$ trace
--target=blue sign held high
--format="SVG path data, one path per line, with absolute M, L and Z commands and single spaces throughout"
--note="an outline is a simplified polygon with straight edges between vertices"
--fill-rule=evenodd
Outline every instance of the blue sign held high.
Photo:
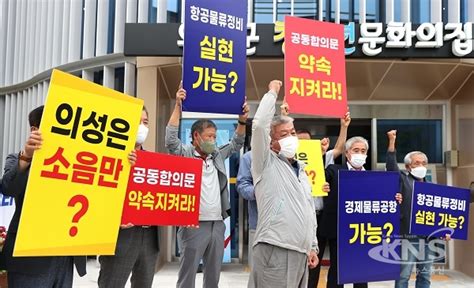
M 183 111 L 216 113 L 241 114 L 245 96 L 246 65 L 247 7 L 247 1 L 231 0 L 186 0 L 185 5 L 185 34 L 183 68 L 183 86 L 187 93 L 187 97 L 183 104 Z

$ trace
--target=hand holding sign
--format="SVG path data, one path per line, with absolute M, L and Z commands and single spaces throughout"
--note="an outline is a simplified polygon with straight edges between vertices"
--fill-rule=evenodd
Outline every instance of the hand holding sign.
M 247 97 L 245 97 L 245 100 L 243 105 L 242 106 L 242 113 L 243 114 L 239 115 L 239 122 L 241 122 L 243 123 L 247 121 L 249 110 L 250 110 L 247 101 Z
M 176 93 L 176 103 L 175 105 L 180 108 L 182 108 L 183 101 L 186 99 L 186 90 L 184 90 L 182 85 L 182 81 L 181 81 L 177 92 Z
M 23 153 L 22 155 L 26 157 L 31 159 L 32 158 L 35 151 L 41 148 L 42 142 L 43 140 L 41 136 L 41 132 L 39 130 L 35 130 L 31 132 L 29 137 L 24 147 Z
M 286 100 L 286 95 L 283 100 L 283 102 L 281 106 L 280 107 L 280 111 L 281 115 L 286 116 L 290 115 L 289 114 L 289 106 Z

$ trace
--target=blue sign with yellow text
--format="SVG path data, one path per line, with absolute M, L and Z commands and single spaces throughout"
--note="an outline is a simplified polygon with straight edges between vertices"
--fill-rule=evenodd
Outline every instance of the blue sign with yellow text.
M 447 234 L 451 234 L 451 238 L 467 240 L 468 234 L 468 227 L 470 200 L 470 193 L 469 189 L 465 189 L 417 181 L 415 181 L 413 193 L 410 234 L 437 237 L 443 237 Z
M 245 96 L 246 64 L 247 8 L 247 1 L 235 0 L 186 0 L 185 5 L 185 33 L 183 69 L 183 86 L 187 93 L 187 97 L 183 104 L 183 111 L 216 113 L 241 114 Z
M 400 209 L 395 197 L 399 187 L 399 176 L 398 172 L 348 171 L 340 170 L 339 175 L 338 224 L 338 284 L 357 283 L 392 280 L 398 279 L 400 275 L 400 266 L 397 260 L 400 253 L 400 240 L 398 239 L 400 222 Z

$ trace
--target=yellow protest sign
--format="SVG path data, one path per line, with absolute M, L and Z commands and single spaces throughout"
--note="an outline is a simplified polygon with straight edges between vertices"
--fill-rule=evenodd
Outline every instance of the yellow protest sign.
M 29 172 L 29 177 L 13 256 L 94 255 L 113 255 L 115 247 L 130 170 L 128 155 L 134 148 L 142 107 L 143 101 L 54 69 L 52 76 L 40 127 L 43 139 L 43 146 L 35 152 Z
M 321 151 L 321 145 L 320 140 L 299 140 L 299 146 L 297 154 L 297 159 L 306 163 L 305 170 L 308 176 L 308 179 L 312 188 L 312 196 L 327 196 L 328 194 L 322 191 L 322 187 L 326 181 L 325 176 L 324 166 Z

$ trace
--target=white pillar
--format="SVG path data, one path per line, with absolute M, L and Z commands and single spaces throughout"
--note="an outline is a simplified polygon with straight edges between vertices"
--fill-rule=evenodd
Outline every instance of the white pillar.
M 80 60 L 81 44 L 82 17 L 82 1 L 78 1 L 72 0 L 70 8 L 70 18 L 69 35 L 68 58 L 68 62 L 74 62 Z
M 103 86 L 113 89 L 114 89 L 115 79 L 115 68 L 110 66 L 104 66 L 103 77 Z
M 65 64 L 68 63 L 69 53 L 69 45 L 70 37 L 69 33 L 70 21 L 69 21 L 71 13 L 71 1 L 74 1 L 72 0 L 66 0 L 64 1 L 63 14 L 62 34 L 61 49 L 61 64 Z
M 166 23 L 167 21 L 167 0 L 157 0 L 157 23 Z
M 6 62 L 7 42 L 7 37 L 8 35 L 7 30 L 9 17 L 8 16 L 8 1 L 1 1 L 0 4 L 0 87 L 4 86 L 5 84 L 5 74 Z
M 87 80 L 93 82 L 94 78 L 94 71 L 92 70 L 82 70 L 82 79 Z
M 124 0 L 116 0 L 115 14 L 114 33 L 114 50 L 113 48 L 114 53 L 122 53 L 124 49 L 124 36 L 126 16 L 126 1 Z
M 138 0 L 138 23 L 148 23 L 149 4 L 149 1 L 147 0 Z
M 136 23 L 137 21 L 137 15 L 138 11 L 137 7 L 138 3 L 137 1 L 139 0 L 128 0 L 127 2 L 126 19 L 126 23 Z
M 365 23 L 366 21 L 366 0 L 359 0 L 359 22 L 361 23 Z M 403 1 L 405 0 L 401 0 Z
M 472 0 L 471 0 L 467 3 L 468 15 L 468 19 L 466 19 L 470 22 L 474 22 L 474 1 Z
M 401 3 L 402 4 L 401 11 L 401 22 L 411 22 L 410 5 L 410 0 L 402 0 Z
M 97 14 L 96 47 L 96 56 L 102 56 L 107 54 L 108 38 L 108 32 L 109 10 L 109 0 L 98 0 L 97 5 Z
M 319 21 L 323 21 L 324 17 L 323 16 L 323 0 L 319 0 L 318 3 L 318 17 Z
M 431 0 L 431 5 L 430 18 L 432 23 L 442 22 L 442 0 Z
M 96 18 L 97 8 L 95 0 L 85 0 L 84 22 L 83 55 L 83 59 L 91 58 L 95 56 L 95 38 Z
M 62 33 L 62 26 L 64 22 L 63 12 L 64 6 L 64 1 L 55 1 L 54 12 L 54 25 L 53 32 L 52 62 L 52 66 L 55 67 L 61 64 L 61 53 Z
M 47 13 L 46 37 L 46 48 L 45 69 L 50 69 L 52 66 L 53 50 L 52 52 L 53 42 L 53 26 L 57 23 L 53 23 L 54 19 L 54 10 L 55 2 L 57 1 L 49 0 L 48 0 Z
M 20 63 L 20 59 L 19 55 L 21 39 L 22 38 L 21 31 L 21 27 L 23 23 L 24 16 L 22 12 L 24 2 L 22 1 L 17 1 L 16 12 L 15 10 L 16 17 L 15 22 L 16 22 L 14 31 L 15 35 L 14 42 L 14 51 L 12 55 L 13 57 L 13 65 L 12 69 L 13 77 L 13 81 L 11 81 L 15 84 L 19 82 L 18 75 L 19 75 Z
M 386 0 L 386 9 L 385 22 L 388 23 L 394 21 L 394 0 Z
M 135 64 L 126 62 L 125 64 L 124 71 L 124 93 L 131 96 L 135 96 L 136 75 L 136 68 Z
M 460 1 L 458 0 L 448 0 L 448 21 L 451 23 L 459 23 L 460 21 Z
M 340 5 L 340 0 L 335 0 L 335 23 L 340 23 L 340 16 L 341 12 Z

